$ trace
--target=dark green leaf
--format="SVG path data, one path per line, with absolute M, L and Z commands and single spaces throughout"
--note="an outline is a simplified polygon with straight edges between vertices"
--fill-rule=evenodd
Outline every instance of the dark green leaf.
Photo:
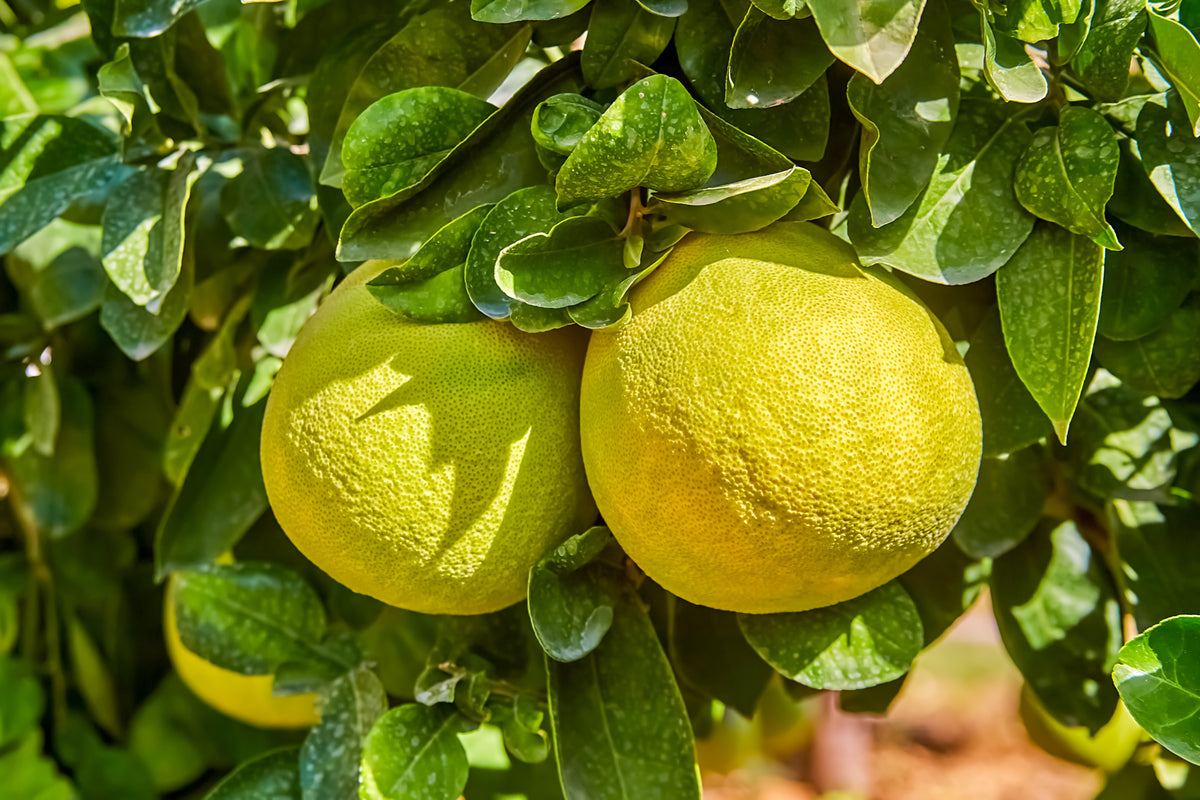
M 1200 141 L 1193 134 L 1185 112 L 1181 107 L 1183 101 L 1177 92 L 1172 91 L 1162 95 L 1154 96 L 1142 105 L 1136 121 L 1136 136 L 1137 148 L 1144 168 L 1155 188 L 1193 232 L 1200 230 Z
M 987 12 L 981 9 L 980 14 L 982 35 L 985 47 L 985 74 L 988 81 L 1004 99 L 1011 102 L 1032 103 L 1042 100 L 1047 95 L 1048 87 L 1045 75 L 1025 50 L 1022 43 L 1003 33 L 997 34 L 988 20 Z
M 1123 95 L 1129 82 L 1131 57 L 1147 25 L 1146 3 L 1142 0 L 1095 0 L 1095 9 L 1089 35 L 1072 59 L 1071 66 L 1098 100 L 1115 101 Z
M 114 16 L 112 30 L 114 35 L 124 37 L 153 37 L 163 33 L 185 15 L 208 0 L 118 0 L 115 4 L 116 12 Z
M 987 582 L 990 572 L 990 562 L 973 560 L 946 541 L 942 546 L 899 577 L 898 581 L 912 599 L 922 622 L 923 647 L 929 647 L 940 637 L 965 613 L 974 606 Z
M 959 103 L 960 75 L 950 22 L 939 0 L 931 0 L 925 22 L 912 45 L 912 58 L 876 86 L 864 75 L 855 75 L 848 85 L 847 96 L 852 112 L 863 125 L 859 164 L 863 190 L 873 226 L 882 226 L 897 219 L 913 204 L 937 167 L 939 154 L 951 134 Z
M 1006 107 L 995 102 L 970 99 L 963 101 L 952 134 L 938 160 L 935 171 L 916 201 L 896 221 L 878 228 L 872 225 L 866 199 L 861 195 L 852 203 L 847 231 L 865 265 L 881 263 L 933 282 L 955 284 L 974 282 L 996 271 L 1010 259 L 1033 228 L 1034 220 L 1019 203 L 1012 187 L 1012 170 L 1031 137 L 1024 123 L 1010 115 Z
M 614 607 L 620 595 L 621 577 L 607 565 L 591 562 L 614 540 L 606 527 L 594 527 L 567 540 L 545 556 L 530 571 L 528 595 L 528 609 L 534 632 L 545 654 L 558 661 L 576 661 L 592 652 L 599 645 L 612 623 Z
M 77 617 L 69 623 L 67 640 L 73 676 L 77 687 L 92 718 L 103 730 L 115 737 L 119 737 L 123 726 L 118 706 L 117 691 L 111 668 L 104 654 Z
M 1200 733 L 1197 721 L 1200 716 L 1200 679 L 1195 660 L 1189 656 L 1200 646 L 1200 616 L 1179 616 L 1167 620 L 1141 634 L 1121 648 L 1118 662 L 1113 672 L 1113 679 L 1130 714 L 1150 735 L 1170 750 L 1194 764 L 1200 764 Z
M 1166 201 L 1152 182 L 1138 154 L 1136 143 L 1130 139 L 1122 139 L 1119 144 L 1121 153 L 1114 193 L 1107 209 L 1111 215 L 1131 226 L 1151 233 L 1190 238 L 1195 238 L 1193 232 L 1175 210 Z M 1143 106 L 1145 96 L 1140 99 Z
M 645 74 L 644 66 L 653 63 L 667 46 L 675 27 L 675 20 L 647 10 L 642 3 L 631 0 L 594 0 L 581 62 L 584 78 L 593 88 L 609 88 Z
M 718 700 L 735 709 L 746 718 L 753 717 L 759 700 L 773 672 L 770 666 L 751 648 L 741 630 L 736 614 L 691 604 L 672 595 L 668 595 L 668 651 L 680 679 L 691 689 Z
M 832 606 L 794 613 L 739 615 L 739 623 L 750 644 L 764 660 L 786 677 L 815 689 L 861 689 L 890 681 L 906 673 L 923 644 L 921 619 L 911 597 L 899 583 L 892 581 L 861 596 Z
M 0 654 L 0 748 L 7 748 L 35 729 L 42 715 L 45 703 L 45 696 L 34 670 L 28 662 Z
M 356 207 L 375 199 L 392 195 L 417 183 L 441 160 L 496 109 L 491 104 L 468 93 L 456 89 L 432 86 L 404 90 L 378 100 L 365 110 L 349 128 L 343 145 L 342 158 L 345 166 L 343 189 L 349 202 Z
M 187 313 L 193 290 L 194 271 L 190 255 L 185 251 L 182 269 L 174 285 L 154 311 L 136 304 L 112 284 L 108 285 L 100 313 L 100 325 L 108 332 L 113 341 L 128 358 L 137 361 L 147 358 L 165 344 L 179 327 Z
M 1104 206 L 1112 195 L 1119 159 L 1116 135 L 1108 123 L 1097 111 L 1081 106 L 1073 106 L 1063 110 L 1058 125 L 1039 129 L 1016 167 L 1014 187 L 1021 202 L 1031 213 L 1060 225 L 1075 233 L 1086 236 L 1107 249 L 1121 250 L 1115 233 L 1104 217 Z
M 1120 611 L 1111 576 L 1073 523 L 1044 520 L 1037 530 L 1021 544 L 993 562 L 991 585 L 993 607 L 1006 649 L 1040 701 L 1054 717 L 1067 726 L 1085 725 L 1093 733 L 1110 720 L 1116 708 L 1117 698 L 1108 677 L 1122 641 Z
M 1090 362 L 1099 309 L 1103 271 L 1104 249 L 1057 226 L 1041 223 L 1003 269 L 997 273 L 997 290 L 1006 346 L 1018 375 L 1052 423 L 1059 440 L 1065 443 L 1069 425 L 1079 399 Z
M 531 128 L 533 137 L 538 145 L 554 153 L 568 155 L 579 143 L 588 130 L 600 119 L 604 110 L 603 106 L 576 93 L 564 93 L 549 98 L 539 104 L 535 110 Z
M 1154 33 L 1158 58 L 1156 63 L 1177 92 L 1189 121 L 1187 131 L 1193 138 L 1200 135 L 1200 46 L 1195 33 L 1178 21 L 1162 15 L 1152 7 L 1148 9 L 1150 30 Z
M 334 681 L 322 695 L 320 724 L 313 728 L 306 739 L 300 752 L 299 779 L 303 798 L 357 798 L 361 787 L 360 770 L 363 759 L 363 744 L 377 721 L 386 712 L 388 705 L 387 697 L 375 673 L 365 668 L 358 668 L 347 673 Z
M 568 218 L 555 225 L 549 233 L 535 233 L 505 248 L 496 261 L 495 278 L 497 285 L 511 298 L 542 308 L 557 309 L 577 304 L 597 295 L 604 287 L 622 279 L 627 273 L 622 255 L 624 247 L 623 241 L 603 219 L 590 216 Z
M 269 674 L 286 661 L 311 660 L 317 643 L 325 630 L 325 613 L 317 594 L 299 575 L 277 564 L 247 562 L 233 565 L 213 565 L 202 570 L 174 572 L 173 599 L 180 636 L 185 647 L 211 663 L 245 674 Z
M 731 108 L 765 108 L 789 102 L 798 97 L 818 80 L 835 59 L 823 43 L 820 32 L 812 19 L 779 21 L 772 19 L 752 4 L 735 35 L 730 54 L 724 102 Z
M 304 160 L 284 147 L 242 151 L 243 172 L 221 188 L 221 209 L 231 229 L 255 247 L 266 249 L 298 249 L 309 245 L 318 220 L 316 199 Z
M 1053 478 L 1049 462 L 1039 446 L 1031 446 L 1005 456 L 982 459 L 973 497 L 952 532 L 955 543 L 966 553 L 976 558 L 993 558 L 1004 554 L 1016 546 L 1030 534 L 1040 518 L 1044 504 L 1053 486 Z
M 881 83 L 897 69 L 915 46 L 914 42 L 926 3 L 922 0 L 859 0 L 853 3 L 847 3 L 840 0 L 809 0 L 808 5 L 819 27 L 825 42 L 834 55 L 877 84 Z M 923 54 L 919 53 L 913 60 L 921 62 Z
M 10 278 L 25 296 L 44 327 L 49 330 L 74 321 L 98 309 L 108 282 L 99 259 L 101 232 L 99 227 L 74 224 L 61 219 L 56 219 L 13 250 L 4 263 Z
M 471 722 L 454 710 L 442 705 L 431 707 L 418 704 L 406 704 L 390 710 L 375 723 L 363 746 L 361 795 L 366 800 L 445 800 L 459 796 L 466 784 L 468 775 L 467 755 L 457 735 L 472 727 Z
M 474 19 L 481 22 L 501 24 L 526 20 L 549 20 L 569 16 L 587 5 L 590 0 L 471 0 L 471 14 Z
M 1115 557 L 1121 568 L 1117 574 L 1124 596 L 1139 630 L 1145 630 L 1167 617 L 1200 612 L 1200 577 L 1193 567 L 1200 559 L 1200 537 L 1196 537 L 1189 522 L 1193 509 L 1158 506 L 1150 502 L 1113 499 L 1109 508 L 1108 516 L 1115 546 Z
M 294 747 L 267 753 L 241 765 L 214 787 L 204 800 L 302 800 L 299 779 L 298 749 Z
M 1193 285 L 1200 270 L 1200 244 L 1194 239 L 1148 235 L 1137 229 L 1122 227 L 1119 236 L 1129 244 L 1124 250 L 1107 254 L 1098 331 L 1109 339 L 1124 341 L 1140 338 L 1157 329 L 1170 314 L 1178 308 Z
M 630 591 L 616 604 L 612 626 L 599 647 L 585 658 L 571 663 L 547 662 L 550 713 L 553 725 L 556 754 L 566 800 L 623 800 L 635 786 L 640 800 L 699 800 L 700 788 L 695 766 L 693 737 L 683 701 L 653 627 L 638 598 Z
M 1127 385 L 1138 391 L 1164 398 L 1178 398 L 1184 396 L 1200 379 L 1200 348 L 1195 345 L 1200 339 L 1200 301 L 1192 300 L 1170 314 L 1156 330 L 1140 338 L 1128 341 L 1114 341 L 1098 336 L 1095 345 L 1095 355 L 1100 364 Z

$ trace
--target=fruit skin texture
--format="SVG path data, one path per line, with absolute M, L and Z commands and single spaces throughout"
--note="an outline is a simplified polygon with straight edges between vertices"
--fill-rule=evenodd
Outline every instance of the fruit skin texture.
M 272 695 L 274 675 L 246 675 L 217 666 L 187 649 L 180 638 L 173 602 L 175 581 L 173 577 L 168 585 L 164 614 L 164 630 L 169 658 L 180 677 L 190 690 L 206 703 L 227 715 L 248 724 L 264 728 L 298 728 L 311 727 L 321 721 L 316 709 L 317 694 L 313 693 L 279 696 Z
M 588 479 L 602 514 L 625 551 L 652 579 L 687 601 L 720 609 L 751 613 L 791 612 L 829 605 L 863 594 L 907 570 L 944 541 L 972 494 L 981 454 L 981 423 L 973 385 L 962 360 L 940 322 L 894 279 L 861 270 L 849 245 L 809 223 L 780 223 L 755 233 L 733 236 L 689 235 L 632 294 L 633 317 L 625 327 L 593 334 L 584 371 L 580 428 Z
M 579 387 L 587 333 L 576 328 L 529 335 L 498 321 L 420 325 L 400 319 L 374 299 L 364 285 L 389 264 L 373 261 L 358 268 L 330 295 L 302 330 L 278 374 L 266 408 L 260 451 L 269 502 L 283 530 L 306 557 L 348 588 L 397 607 L 433 614 L 481 614 L 505 607 L 524 598 L 529 570 L 545 551 L 591 524 L 597 512 L 588 490 L 579 447 L 578 417 Z

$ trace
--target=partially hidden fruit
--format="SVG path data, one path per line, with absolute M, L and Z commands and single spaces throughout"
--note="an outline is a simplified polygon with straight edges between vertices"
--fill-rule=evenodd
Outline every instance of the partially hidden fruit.
M 317 696 L 313 693 L 273 696 L 273 675 L 246 675 L 217 666 L 187 649 L 180 638 L 174 606 L 175 578 L 168 583 L 164 614 L 164 630 L 169 658 L 185 685 L 203 701 L 225 714 L 247 724 L 265 728 L 297 728 L 310 727 L 321 721 L 316 709 Z
M 757 233 L 732 236 L 689 235 L 632 294 L 633 318 L 620 329 L 593 334 L 582 381 L 581 434 L 588 479 L 603 517 L 629 556 L 656 582 L 690 602 L 732 611 L 755 613 L 802 611 L 859 596 L 906 571 L 943 542 L 972 494 L 981 453 L 981 423 L 973 385 L 956 347 L 938 320 L 896 280 L 860 269 L 850 245 L 809 223 L 780 223 Z
M 302 330 L 276 378 L 266 410 L 260 451 L 269 502 L 283 530 L 306 557 L 346 587 L 398 607 L 435 614 L 480 614 L 500 609 L 524 598 L 529 569 L 545 551 L 593 522 L 596 510 L 587 487 L 579 446 L 579 387 L 587 333 L 577 328 L 530 335 L 497 321 L 421 325 L 398 318 L 372 297 L 365 284 L 388 265 L 373 261 L 357 269 L 330 295 Z
M 1019 715 L 1031 740 L 1048 753 L 1058 758 L 1090 768 L 1098 768 L 1110 773 L 1116 772 L 1128 762 L 1135 752 L 1144 733 L 1120 701 L 1111 719 L 1093 735 L 1083 726 L 1067 726 L 1055 719 L 1038 699 L 1026 683 L 1022 688 L 1019 705 Z

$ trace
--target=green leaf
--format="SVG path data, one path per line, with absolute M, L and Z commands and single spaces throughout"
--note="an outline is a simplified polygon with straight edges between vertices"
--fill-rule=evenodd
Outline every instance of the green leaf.
M 549 703 L 557 758 L 566 800 L 623 800 L 635 789 L 644 800 L 699 800 L 700 786 L 694 763 L 694 742 L 684 704 L 670 667 L 649 619 L 633 592 L 626 592 L 615 608 L 612 625 L 599 647 L 581 660 L 566 664 L 547 660 Z
M 1097 323 L 1103 277 L 1104 249 L 1053 225 L 1039 224 L 1027 240 L 997 276 L 996 283 L 1005 343 L 1018 375 L 1052 423 L 1059 440 L 1066 443 L 1068 427 L 1082 391 L 1090 360 Z
M 122 116 L 124 121 L 122 133 L 128 138 L 134 131 L 134 121 L 137 116 L 151 113 L 152 101 L 148 88 L 142 80 L 133 61 L 129 43 L 122 43 L 111 60 L 100 67 L 97 73 L 97 83 L 100 94 L 111 102 Z
M 806 0 L 752 0 L 753 4 L 774 19 L 784 20 L 811 16 L 811 11 L 807 6 Z
M 123 726 L 117 700 L 117 690 L 111 669 L 104 655 L 77 617 L 68 624 L 68 645 L 71 658 L 71 666 L 76 685 L 93 720 L 106 732 L 115 737 L 120 737 Z
M 594 0 L 586 38 L 582 53 L 581 65 L 585 79 L 592 88 L 610 88 L 645 74 L 645 65 L 653 63 L 665 49 L 675 28 L 675 20 L 649 11 L 641 3 L 634 0 Z
M 585 7 L 590 0 L 471 0 L 471 15 L 476 21 L 499 24 L 529 20 L 550 20 L 568 16 Z
M 1113 196 L 1106 210 L 1119 220 L 1144 231 L 1178 237 L 1195 238 L 1194 234 L 1181 217 L 1163 197 L 1151 180 L 1137 151 L 1137 143 L 1130 139 L 1122 139 L 1120 143 L 1121 156 Z
M 1148 7 L 1149 26 L 1154 35 L 1158 58 L 1156 63 L 1177 92 L 1190 123 L 1187 130 L 1193 138 L 1200 135 L 1200 46 L 1195 33 L 1179 22 L 1157 12 L 1153 7 Z
M 595 650 L 612 624 L 614 607 L 620 595 L 621 577 L 605 564 L 592 561 L 614 541 L 607 528 L 597 526 L 568 539 L 542 558 L 530 571 L 527 603 L 533 630 L 541 647 L 550 658 L 564 662 L 577 661 Z
M 1095 0 L 1095 9 L 1089 34 L 1071 60 L 1071 66 L 1098 101 L 1116 101 L 1123 95 L 1129 83 L 1131 58 L 1147 26 L 1146 3 L 1142 0 Z
M 315 591 L 296 573 L 277 564 L 244 562 L 232 565 L 212 565 L 200 570 L 174 572 L 173 599 L 181 640 L 187 649 L 218 666 L 248 675 L 270 674 L 280 665 L 288 661 L 311 660 L 317 643 L 325 630 L 325 612 Z
M 1193 134 L 1182 106 L 1183 101 L 1177 92 L 1171 91 L 1164 95 L 1152 96 L 1143 105 L 1136 121 L 1136 139 L 1138 154 L 1152 183 L 1164 199 L 1194 233 L 1200 229 L 1200 141 Z
M 725 104 L 731 108 L 765 108 L 790 102 L 807 90 L 822 76 L 835 59 L 824 45 L 815 22 L 811 19 L 779 21 L 772 19 L 752 4 L 737 30 L 731 47 L 725 93 Z M 764 59 L 764 52 L 772 55 Z
M 1190 510 L 1114 498 L 1108 508 L 1109 527 L 1115 547 L 1115 561 L 1122 566 L 1117 572 L 1123 594 L 1139 630 L 1146 630 L 1161 620 L 1176 615 L 1200 612 L 1200 577 L 1193 568 L 1200 556 L 1200 539 L 1194 536 L 1190 523 Z
M 244 763 L 218 783 L 205 798 L 205 800 L 261 800 L 266 797 L 272 800 L 303 800 L 299 781 L 298 748 L 290 747 L 285 749 L 271 751 Z
M 343 141 L 354 120 L 375 101 L 402 90 L 423 86 L 453 87 L 485 99 L 495 90 L 523 55 L 532 30 L 527 24 L 497 25 L 473 21 L 467 2 L 441 3 L 409 19 L 402 29 L 375 51 L 363 66 L 347 92 L 330 139 L 330 146 L 320 176 L 320 183 L 340 187 L 343 173 L 342 156 Z
M 577 304 L 597 295 L 604 287 L 620 280 L 627 274 L 623 258 L 624 242 L 603 219 L 591 216 L 570 217 L 555 225 L 549 233 L 535 233 L 505 248 L 496 260 L 495 277 L 497 285 L 511 298 L 542 308 L 557 309 Z
M 681 68 L 699 99 L 709 110 L 740 130 L 757 138 L 795 161 L 819 161 L 825 150 L 830 124 L 830 105 L 828 83 L 823 76 L 799 97 L 788 103 L 771 108 L 729 109 L 724 102 L 729 58 L 736 28 L 745 15 L 746 3 L 731 3 L 728 7 L 720 0 L 690 0 L 688 13 L 679 18 L 674 43 Z
M 1112 195 L 1119 159 L 1116 135 L 1109 124 L 1097 111 L 1081 106 L 1071 106 L 1062 111 L 1058 125 L 1039 129 L 1015 168 L 1014 188 L 1020 201 L 1031 213 L 1091 239 L 1103 247 L 1114 250 L 1122 249 L 1115 233 L 1105 219 L 1104 207 Z
M 1074 21 L 1062 24 L 1059 31 L 1059 36 L 1053 48 L 1048 48 L 1049 63 L 1056 65 L 1066 64 L 1080 49 L 1084 42 L 1089 38 L 1093 20 L 1096 12 L 1095 0 L 1079 0 L 1079 9 Z
M 1160 327 L 1165 319 L 1181 305 L 1200 272 L 1200 242 L 1194 239 L 1149 235 L 1135 228 L 1122 228 L 1119 236 L 1129 244 L 1124 250 L 1107 254 L 1098 331 L 1108 339 L 1127 341 L 1143 337 Z
M 0 118 L 8 118 L 38 113 L 39 108 L 36 100 L 25 85 L 17 69 L 7 53 L 0 52 Z
M 33 731 L 40 721 L 45 705 L 45 696 L 34 670 L 28 662 L 0 654 L 0 747 L 7 748 Z
M 863 126 L 859 162 L 863 190 L 873 226 L 882 226 L 897 219 L 913 204 L 937 167 L 939 154 L 950 136 L 959 105 L 959 68 L 949 19 L 939 0 L 933 0 L 924 24 L 912 45 L 912 58 L 877 85 L 861 74 L 852 77 L 847 89 L 847 97 L 851 110 Z
M 578 209 L 560 213 L 556 206 L 556 195 L 550 187 L 543 185 L 534 185 L 516 191 L 504 198 L 488 212 L 471 244 L 465 267 L 465 286 L 472 302 L 482 313 L 498 320 L 510 315 L 517 303 L 497 285 L 496 274 L 497 264 L 502 252 L 511 245 L 531 235 L 549 232 L 555 225 L 573 216 Z
M 1035 43 L 1057 37 L 1060 23 L 1072 24 L 1077 18 L 1082 6 L 1082 0 L 1011 0 L 1005 7 L 1005 13 L 996 15 L 998 27 L 1021 41 Z
M 51 330 L 85 316 L 99 307 L 108 281 L 99 260 L 101 229 L 96 226 L 75 224 L 59 218 L 17 246 L 5 260 L 5 267 L 11 280 L 27 300 L 46 330 Z
M 363 749 L 361 796 L 366 800 L 443 800 L 460 796 L 468 777 L 467 755 L 457 735 L 473 727 L 472 723 L 452 708 L 441 705 L 431 707 L 418 704 L 407 704 L 391 709 L 377 721 L 366 739 Z
M 1140 338 L 1127 341 L 1113 341 L 1101 336 L 1096 339 L 1095 352 L 1098 362 L 1125 384 L 1138 391 L 1164 398 L 1181 398 L 1200 380 L 1200 349 L 1194 345 L 1200 338 L 1200 300 L 1191 300 L 1169 315 L 1156 330 Z
M 1040 519 L 1043 507 L 1053 487 L 1053 476 L 1049 462 L 1039 446 L 1031 446 L 1004 456 L 982 459 L 973 497 L 952 532 L 955 543 L 967 554 L 976 558 L 995 558 L 1014 548 L 1032 532 Z
M 970 99 L 963 101 L 955 125 L 926 188 L 898 219 L 881 227 L 873 227 L 865 196 L 860 195 L 852 204 L 847 230 L 864 264 L 882 263 L 929 281 L 952 284 L 971 283 L 990 275 L 1006 263 L 1030 234 L 1034 220 L 1019 203 L 1012 187 L 1012 173 L 1017 160 L 1032 137 L 1024 123 L 996 102 Z
M 1113 674 L 1113 680 L 1127 708 L 1137 723 L 1166 748 L 1194 764 L 1200 764 L 1200 733 L 1197 722 L 1200 712 L 1200 679 L 1194 659 L 1189 656 L 1200 644 L 1200 616 L 1179 616 L 1164 621 L 1135 638 L 1122 647 Z
M 26 736 L 0 756 L 0 773 L 5 776 L 5 791 L 14 797 L 31 798 L 38 800 L 74 800 L 80 796 L 78 790 L 65 778 L 59 774 L 56 764 L 42 754 L 43 748 L 41 731 L 37 731 Z
M 206 0 L 116 0 L 114 6 L 116 10 L 113 20 L 112 32 L 115 36 L 148 38 L 162 34 L 189 12 L 208 1 Z
M 1007 102 L 1033 103 L 1042 100 L 1049 90 L 1045 75 L 1025 50 L 1022 43 L 1002 33 L 997 35 L 990 23 L 986 12 L 981 8 L 980 13 L 982 36 L 985 48 L 985 74 L 988 81 Z
M 1107 679 L 1122 641 L 1120 610 L 1111 576 L 1073 523 L 1043 520 L 1037 531 L 1017 547 L 993 561 L 991 584 L 993 607 L 1005 647 L 1028 684 L 1048 711 L 1065 726 L 1085 725 L 1093 733 L 1111 719 L 1118 700 Z
M 186 250 L 180 273 L 173 286 L 154 310 L 136 304 L 111 283 L 107 287 L 100 313 L 100 324 L 128 359 L 138 361 L 145 359 L 157 351 L 167 342 L 182 323 L 187 313 L 194 285 L 194 267 Z
M 835 56 L 875 83 L 880 84 L 904 62 L 912 48 L 926 4 L 925 0 L 858 0 L 852 4 L 838 0 L 808 0 L 808 5 L 819 27 L 826 44 Z M 922 54 L 918 54 L 913 61 L 922 61 Z
M 80 196 L 94 192 L 101 192 L 126 174 L 126 169 L 121 163 L 116 144 L 109 134 L 81 120 L 64 117 L 40 116 L 8 119 L 0 123 L 0 253 L 7 252 L 44 227 L 68 208 Z
M 668 649 L 671 660 L 680 679 L 687 687 L 708 697 L 712 697 L 733 708 L 747 718 L 753 717 L 759 700 L 773 672 L 770 666 L 751 648 L 741 630 L 736 614 L 691 604 L 672 595 L 667 595 L 668 611 Z
M 899 583 L 892 581 L 861 596 L 835 605 L 803 612 L 738 616 L 739 623 L 748 641 L 764 660 L 787 678 L 816 689 L 860 689 L 888 682 L 905 674 L 923 645 L 923 633 L 920 616 L 910 596 Z
M 665 75 L 653 75 L 634 84 L 621 95 L 584 136 L 558 173 L 556 187 L 559 208 L 603 200 L 638 186 L 667 191 L 692 189 L 704 184 L 716 169 L 717 151 L 715 141 L 702 120 L 690 95 L 678 81 Z
M 590 128 L 600 119 L 604 110 L 603 106 L 576 93 L 565 93 L 549 97 L 537 106 L 532 119 L 531 132 L 538 145 L 554 153 L 569 155 Z
M 364 758 L 363 746 L 374 725 L 387 711 L 388 699 L 375 673 L 367 668 L 357 668 L 336 679 L 322 694 L 320 724 L 313 728 L 304 742 L 300 755 L 300 784 L 304 798 L 353 798 L 358 796 L 362 786 L 361 768 Z
M 922 622 L 923 647 L 929 647 L 940 637 L 964 614 L 974 606 L 987 582 L 990 572 L 990 562 L 973 560 L 949 542 L 945 543 L 897 579 L 912 599 Z
M 221 188 L 221 210 L 231 229 L 255 247 L 265 249 L 300 249 L 310 243 L 318 221 L 316 198 L 304 160 L 284 147 L 246 149 L 242 154 L 243 171 Z
M 463 91 L 444 87 L 420 87 L 391 94 L 373 103 L 356 119 L 347 132 L 342 152 L 345 169 L 342 186 L 348 200 L 355 208 L 378 198 L 393 195 L 419 182 L 484 120 L 496 109 L 491 104 Z

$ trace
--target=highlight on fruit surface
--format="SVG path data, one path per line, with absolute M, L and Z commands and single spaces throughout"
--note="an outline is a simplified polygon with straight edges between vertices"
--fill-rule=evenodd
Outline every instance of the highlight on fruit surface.
M 397 317 L 371 296 L 365 284 L 390 264 L 371 261 L 346 278 L 305 325 L 282 366 L 267 402 L 261 445 L 263 473 L 270 504 L 283 530 L 306 557 L 348 588 L 398 607 L 435 614 L 479 614 L 497 610 L 524 598 L 529 568 L 550 548 L 591 524 L 597 512 L 586 484 L 579 443 L 579 387 L 587 333 L 575 327 L 532 336 L 497 321 L 421 325 Z
M 756 233 L 728 236 L 689 235 L 631 295 L 633 314 L 626 326 L 593 334 L 584 371 L 581 401 L 581 434 L 588 479 L 603 517 L 628 555 L 662 587 L 693 603 L 747 613 L 803 611 L 855 597 L 903 573 L 941 544 L 964 509 L 974 486 L 981 454 L 981 423 L 971 378 L 945 328 L 913 294 L 888 275 L 862 270 L 850 245 L 809 223 L 780 223 Z

